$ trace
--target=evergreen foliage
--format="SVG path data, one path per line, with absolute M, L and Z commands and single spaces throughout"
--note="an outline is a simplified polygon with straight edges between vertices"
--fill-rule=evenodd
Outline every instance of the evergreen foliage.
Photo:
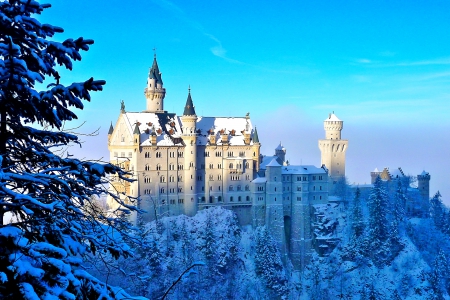
M 84 82 L 65 85 L 60 82 L 57 66 L 71 70 L 73 61 L 81 60 L 81 51 L 87 51 L 94 41 L 82 37 L 58 42 L 51 40 L 55 34 L 63 32 L 62 28 L 47 24 L 42 24 L 34 17 L 50 6 L 31 0 L 26 1 L 10 0 L 0 2 L 0 220 L 0 298 L 5 299 L 72 299 L 113 298 L 118 296 L 114 289 L 96 279 L 80 267 L 82 255 L 87 253 L 108 252 L 114 258 L 131 254 L 118 229 L 128 226 L 117 219 L 103 214 L 93 201 L 94 195 L 108 192 L 103 186 L 106 182 L 105 175 L 114 174 L 123 180 L 128 180 L 124 171 L 113 165 L 80 160 L 55 154 L 58 147 L 72 143 L 79 143 L 77 136 L 63 131 L 64 122 L 78 118 L 72 109 L 83 109 L 83 101 L 91 101 L 90 92 L 102 90 L 105 81 L 91 78 Z M 35 86 L 37 82 L 43 83 L 46 78 L 55 81 L 44 90 L 38 91 Z M 110 195 L 123 204 L 115 194 Z
M 375 182 L 368 199 L 369 211 L 369 249 L 374 263 L 379 265 L 385 262 L 389 253 L 389 246 L 388 207 L 388 197 L 380 177 L 378 177 Z
M 431 218 L 432 218 L 435 225 L 440 229 L 444 229 L 445 220 L 445 216 L 444 209 L 439 191 L 430 199 L 430 212 Z
M 265 226 L 256 229 L 256 249 L 255 260 L 256 274 L 262 277 L 265 281 L 268 288 L 272 290 L 278 295 L 283 295 L 287 293 L 287 280 L 284 273 L 283 263 L 280 258 L 279 251 L 274 240 L 273 240 Z

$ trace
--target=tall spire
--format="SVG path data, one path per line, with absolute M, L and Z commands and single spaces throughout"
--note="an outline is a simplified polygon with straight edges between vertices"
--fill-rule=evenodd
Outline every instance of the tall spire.
M 110 127 L 108 133 L 108 135 L 112 134 L 114 130 L 114 129 L 111 121 Z
M 154 58 L 152 66 L 149 72 L 149 79 L 155 79 L 156 83 L 160 83 L 162 85 L 163 83 L 160 71 L 159 70 L 159 69 L 156 57 L 156 51 L 154 54 Z
M 253 142 L 255 143 L 259 143 L 259 139 L 256 127 L 255 128 L 253 136 Z
M 191 96 L 190 90 L 190 86 L 189 85 L 188 91 L 188 95 L 183 115 L 186 116 L 196 116 L 195 109 Z

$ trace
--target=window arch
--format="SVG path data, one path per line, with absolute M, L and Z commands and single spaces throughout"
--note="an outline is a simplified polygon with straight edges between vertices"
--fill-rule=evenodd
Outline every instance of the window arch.
M 157 164 L 156 169 L 156 170 L 160 171 L 158 170 L 161 170 L 161 165 L 159 164 Z
M 249 191 L 250 190 L 249 185 L 246 185 L 245 187 L 245 191 Z
M 145 171 L 149 171 L 150 170 L 150 166 L 151 165 L 147 164 L 145 166 Z

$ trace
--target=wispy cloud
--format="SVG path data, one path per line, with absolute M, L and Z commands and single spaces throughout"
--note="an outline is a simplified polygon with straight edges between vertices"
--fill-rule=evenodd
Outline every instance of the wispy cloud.
M 170 1 L 166 0 L 154 0 L 153 2 L 165 9 L 170 11 L 179 19 L 187 24 L 191 27 L 210 39 L 216 44 L 210 48 L 211 53 L 216 56 L 226 60 L 233 63 L 243 63 L 239 61 L 228 57 L 226 49 L 223 46 L 220 40 L 213 35 L 207 32 L 203 26 L 198 22 L 189 17 L 180 7 Z
M 369 64 L 373 62 L 374 61 L 369 60 L 371 59 L 362 58 L 360 59 L 356 59 L 357 64 L 358 63 L 365 64 Z
M 392 65 L 395 66 L 417 66 L 436 65 L 450 65 L 450 57 L 446 57 L 448 58 L 441 58 L 426 60 L 416 61 L 406 62 L 402 62 L 394 64 Z

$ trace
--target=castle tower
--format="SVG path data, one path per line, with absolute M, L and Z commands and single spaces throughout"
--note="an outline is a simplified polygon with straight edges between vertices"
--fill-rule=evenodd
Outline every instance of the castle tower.
M 183 115 L 181 116 L 182 128 L 182 138 L 185 145 L 184 154 L 184 191 L 185 196 L 184 203 L 184 213 L 189 216 L 196 215 L 198 204 L 196 189 L 196 174 L 197 138 L 196 127 L 197 117 L 191 96 L 189 87 L 189 91 Z
M 265 223 L 271 235 L 277 243 L 282 254 L 286 254 L 287 252 L 285 248 L 286 242 L 285 238 L 283 205 L 282 192 L 282 176 L 281 171 L 282 167 L 275 158 L 266 166 L 266 177 L 267 181 L 266 186 L 266 212 Z
M 343 123 L 334 113 L 330 113 L 328 118 L 324 122 L 325 135 L 325 139 L 319 141 L 319 148 L 321 152 L 321 164 L 325 166 L 328 170 L 329 176 L 336 180 L 340 177 L 345 177 L 345 155 L 347 148 L 348 144 L 348 140 L 341 140 L 341 131 L 343 127 Z
M 371 177 L 371 184 L 374 184 L 377 178 L 378 177 L 380 176 L 382 172 L 379 171 L 378 168 L 374 168 L 376 169 L 370 173 Z
M 143 90 L 147 100 L 146 111 L 144 112 L 163 112 L 164 108 L 163 103 L 166 91 L 163 87 L 163 83 L 160 71 L 157 62 L 155 53 L 153 64 L 149 72 L 147 83 L 147 87 Z
M 260 157 L 261 153 L 260 152 L 260 146 L 261 146 L 258 135 L 256 127 L 255 128 L 253 134 L 252 141 L 253 139 L 253 168 L 255 171 L 254 175 L 256 176 L 256 175 L 259 171 L 261 158 Z
M 285 160 L 286 150 L 283 146 L 281 142 L 280 143 L 275 149 L 275 156 L 277 156 L 277 162 L 281 165 L 285 165 Z
M 430 175 L 428 172 L 424 171 L 419 175 L 417 177 L 418 187 L 423 203 L 427 205 L 430 198 L 429 189 L 430 179 Z

